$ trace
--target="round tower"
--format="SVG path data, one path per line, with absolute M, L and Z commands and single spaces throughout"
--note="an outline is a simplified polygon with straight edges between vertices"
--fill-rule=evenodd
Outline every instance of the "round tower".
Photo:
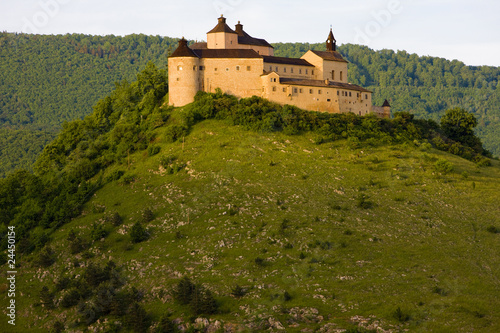
M 169 105 L 179 107 L 193 102 L 196 94 L 200 89 L 200 58 L 187 46 L 187 41 L 183 37 L 179 42 L 179 46 L 169 58 L 168 63 L 169 93 Z

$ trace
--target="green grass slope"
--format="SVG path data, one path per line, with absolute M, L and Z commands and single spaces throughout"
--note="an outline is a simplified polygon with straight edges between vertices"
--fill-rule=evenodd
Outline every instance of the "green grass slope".
M 387 331 L 436 332 L 500 332 L 500 258 L 498 254 L 500 215 L 499 205 L 500 165 L 496 160 L 491 167 L 479 168 L 472 162 L 428 147 L 406 144 L 356 148 L 345 139 L 318 145 L 313 134 L 290 135 L 249 131 L 221 120 L 205 120 L 193 126 L 190 134 L 172 144 L 166 139 L 168 127 L 155 128 L 157 155 L 139 150 L 106 170 L 102 177 L 124 173 L 121 179 L 108 182 L 85 204 L 82 215 L 54 232 L 50 241 L 56 260 L 49 268 L 39 267 L 34 254 L 24 258 L 17 284 L 18 315 L 15 329 L 0 320 L 0 330 L 4 332 L 47 332 L 58 320 L 69 331 L 84 331 L 78 306 L 64 307 L 60 303 L 66 291 L 57 291 L 54 284 L 64 276 L 75 282 L 92 263 L 103 265 L 110 260 L 114 261 L 127 286 L 137 288 L 142 295 L 140 303 L 149 314 L 153 328 L 164 314 L 194 332 L 192 324 L 197 317 L 207 318 L 210 331 L 239 331 L 338 332 L 348 328 L 352 332 L 374 331 L 379 327 Z M 172 297 L 175 287 L 184 275 L 213 292 L 218 304 L 218 314 L 196 316 Z M 110 314 L 91 324 L 90 328 L 108 330 L 125 325 L 121 319 Z M 147 240 L 137 243 L 131 241 L 130 231 L 136 222 L 141 222 L 150 235 Z M 70 230 L 89 243 L 88 250 L 71 255 Z M 40 291 L 43 285 L 54 291 L 55 309 L 40 306 Z M 115 227 L 108 217 L 117 212 L 124 221 Z M 246 292 L 242 297 L 231 296 L 238 285 Z M 95 229 L 104 230 L 102 240 L 95 236 Z M 441 164 L 453 165 L 453 171 L 439 168 Z M 143 216 L 146 210 L 154 213 L 148 220 Z M 2 299 L 8 298 L 4 287 Z

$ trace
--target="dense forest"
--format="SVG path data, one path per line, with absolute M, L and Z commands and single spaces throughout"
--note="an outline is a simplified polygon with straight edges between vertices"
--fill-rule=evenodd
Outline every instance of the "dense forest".
M 165 68 L 168 56 L 176 47 L 178 39 L 156 36 L 137 35 L 121 36 L 94 36 L 75 34 L 52 36 L 0 33 L 0 177 L 17 168 L 30 168 L 44 145 L 53 140 L 65 121 L 80 119 L 92 112 L 92 108 L 99 99 L 108 94 L 115 88 L 115 83 L 131 79 L 151 61 L 161 68 Z M 418 117 L 438 120 L 448 108 L 461 107 L 473 113 L 479 121 L 476 131 L 486 147 L 496 156 L 500 156 L 500 96 L 497 88 L 500 69 L 492 67 L 469 67 L 460 62 L 430 57 L 422 57 L 402 51 L 398 52 L 386 50 L 376 52 L 366 47 L 347 44 L 339 47 L 339 51 L 350 61 L 349 76 L 350 82 L 362 85 L 374 91 L 374 101 L 379 104 L 387 97 L 390 101 L 394 111 L 410 111 Z M 277 56 L 299 57 L 309 49 L 325 49 L 323 44 L 274 44 Z

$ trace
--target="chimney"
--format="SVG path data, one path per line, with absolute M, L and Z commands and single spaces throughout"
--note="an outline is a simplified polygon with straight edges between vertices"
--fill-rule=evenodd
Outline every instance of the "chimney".
M 240 22 L 239 20 L 238 23 L 236 26 L 236 31 L 235 29 L 236 33 L 240 36 L 243 36 L 244 35 L 243 30 L 243 26 Z

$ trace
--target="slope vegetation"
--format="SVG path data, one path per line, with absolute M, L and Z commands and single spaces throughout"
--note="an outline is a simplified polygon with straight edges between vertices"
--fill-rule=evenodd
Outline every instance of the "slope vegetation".
M 15 226 L 18 244 L 17 315 L 19 332 L 56 330 L 82 331 L 87 328 L 107 331 L 172 332 L 178 327 L 191 331 L 259 331 L 363 332 L 381 329 L 392 332 L 466 331 L 491 332 L 499 330 L 499 259 L 497 247 L 500 229 L 498 199 L 500 168 L 498 160 L 486 167 L 433 148 L 434 141 L 451 142 L 435 122 L 414 120 L 409 114 L 401 114 L 394 120 L 306 112 L 289 106 L 282 107 L 256 98 L 238 101 L 222 94 L 199 94 L 195 103 L 180 109 L 164 107 L 166 74 L 150 64 L 134 83 L 122 85 L 95 106 L 93 115 L 68 124 L 56 140 L 46 147 L 35 167 L 35 174 L 18 172 L 1 181 L 0 205 L 4 227 Z M 4 320 L 0 325 L 2 331 L 13 331 Z M 6 284 L 1 295 L 7 300 Z

